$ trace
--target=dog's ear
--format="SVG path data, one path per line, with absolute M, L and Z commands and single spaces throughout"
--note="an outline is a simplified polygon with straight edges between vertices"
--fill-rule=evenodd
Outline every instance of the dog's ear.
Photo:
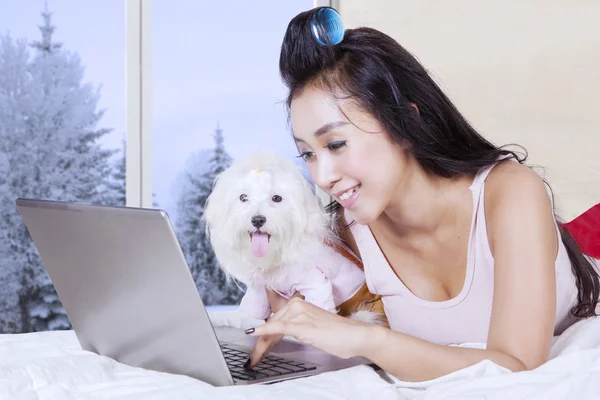
M 306 210 L 306 223 L 304 229 L 307 235 L 319 237 L 323 237 L 327 234 L 327 230 L 329 218 L 328 214 L 325 210 L 320 201 L 317 194 L 313 190 L 310 184 L 298 170 L 297 178 L 300 182 L 301 186 L 303 189 L 301 197 L 302 199 L 302 203 Z
M 227 170 L 225 170 L 216 176 L 215 180 L 213 182 L 211 192 L 203 206 L 203 211 L 200 222 L 204 225 L 205 231 L 208 237 L 211 238 L 211 232 L 216 225 L 218 221 L 222 221 L 227 212 L 226 208 L 227 208 L 222 200 L 225 198 L 225 184 L 220 181 L 224 180 Z
M 312 194 L 311 206 L 314 207 L 314 211 L 311 211 L 311 214 L 309 228 L 315 231 L 313 232 L 319 236 L 325 236 L 327 228 L 329 224 L 329 215 L 322 206 L 316 194 Z

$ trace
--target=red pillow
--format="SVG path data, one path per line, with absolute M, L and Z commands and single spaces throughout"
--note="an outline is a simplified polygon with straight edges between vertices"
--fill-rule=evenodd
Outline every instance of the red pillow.
M 563 226 L 573 237 L 579 246 L 583 253 L 596 259 L 600 259 L 600 202 L 568 223 L 563 224 Z

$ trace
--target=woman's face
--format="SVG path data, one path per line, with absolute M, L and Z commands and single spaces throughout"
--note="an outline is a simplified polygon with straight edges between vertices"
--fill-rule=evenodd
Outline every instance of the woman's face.
M 392 140 L 388 134 L 374 117 L 358 108 L 350 100 L 335 100 L 322 91 L 310 86 L 304 89 L 291 103 L 291 122 L 297 147 L 305 160 L 313 180 L 318 187 L 329 194 L 344 207 L 353 219 L 360 224 L 369 224 L 381 215 L 396 193 L 403 188 L 412 166 L 406 151 Z

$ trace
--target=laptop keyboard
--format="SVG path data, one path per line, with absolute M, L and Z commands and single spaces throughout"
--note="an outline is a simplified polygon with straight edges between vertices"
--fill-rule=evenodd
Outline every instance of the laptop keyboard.
M 251 353 L 229 347 L 221 343 L 221 348 L 233 378 L 239 380 L 246 380 L 244 381 L 254 380 L 312 370 L 316 369 L 316 365 L 311 364 L 299 361 L 291 360 L 276 356 L 268 356 L 264 359 L 252 369 L 247 369 L 243 367 Z

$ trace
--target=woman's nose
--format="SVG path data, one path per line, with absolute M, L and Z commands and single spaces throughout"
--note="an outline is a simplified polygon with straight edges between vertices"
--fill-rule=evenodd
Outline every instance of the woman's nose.
M 339 172 L 338 172 L 334 162 L 331 158 L 327 157 L 323 157 L 318 163 L 316 167 L 316 177 L 314 177 L 315 182 L 321 189 L 325 190 L 329 189 L 340 179 Z

